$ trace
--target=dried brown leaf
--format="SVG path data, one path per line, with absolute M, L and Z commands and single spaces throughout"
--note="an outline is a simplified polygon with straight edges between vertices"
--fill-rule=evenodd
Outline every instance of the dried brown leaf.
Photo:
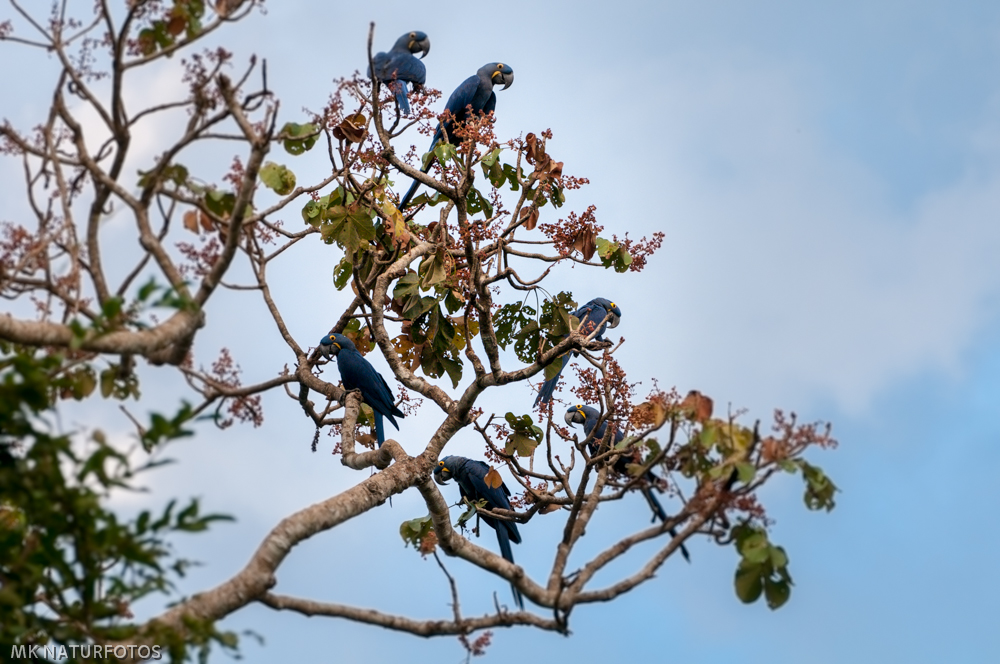
M 539 217 L 539 209 L 532 205 L 528 205 L 520 210 L 519 219 L 526 230 L 532 230 L 536 227 Z
M 490 471 L 485 475 L 484 480 L 489 488 L 497 489 L 501 487 L 503 483 L 502 477 L 496 469 L 491 467 Z

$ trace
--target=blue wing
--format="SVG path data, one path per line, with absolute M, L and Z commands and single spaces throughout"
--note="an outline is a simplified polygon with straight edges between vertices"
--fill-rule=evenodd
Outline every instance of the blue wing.
M 460 84 L 453 92 L 446 103 L 446 110 L 450 111 L 456 121 L 462 121 L 466 115 L 466 107 L 473 103 L 480 81 L 479 76 L 471 76 Z M 453 138 L 450 134 L 454 121 L 438 124 L 427 152 L 431 152 L 443 138 L 446 130 L 449 134 L 449 141 Z M 407 207 L 420 185 L 415 179 L 397 207 L 401 210 Z M 428 160 L 420 170 L 425 173 L 429 171 L 432 160 Z
M 345 389 L 350 390 L 357 389 L 361 391 L 363 400 L 374 410 L 376 431 L 380 446 L 384 440 L 384 434 L 382 426 L 382 416 L 386 417 L 398 431 L 399 427 L 394 417 L 406 417 L 395 405 L 391 391 L 385 380 L 365 358 L 355 351 L 344 349 L 338 355 L 338 366 Z
M 603 340 L 603 334 L 606 328 L 606 324 L 602 324 L 609 311 L 603 306 L 592 301 L 572 314 L 580 320 L 580 331 L 588 335 L 593 331 L 596 326 L 600 325 L 599 330 L 594 340 Z
M 647 501 L 654 516 L 654 520 L 658 518 L 662 523 L 668 519 L 665 511 L 653 491 L 657 485 L 659 478 L 650 470 L 645 476 L 646 485 L 640 487 L 640 491 Z M 595 409 L 587 407 L 584 411 L 587 417 L 584 426 L 585 435 L 589 436 L 596 426 L 599 415 Z M 607 428 L 607 420 L 599 426 L 593 440 L 589 444 L 590 454 L 596 454 L 599 450 L 600 441 L 604 438 Z M 619 473 L 627 475 L 628 471 L 627 466 L 631 458 L 621 455 L 615 465 L 614 470 Z M 682 543 L 679 550 L 686 561 L 690 562 L 689 552 Z M 624 438 L 624 434 L 620 430 L 615 432 L 615 443 L 621 442 Z M 676 537 L 676 530 L 672 528 L 668 531 L 672 537 Z
M 534 403 L 534 407 L 538 407 L 551 401 L 553 394 L 563 370 L 569 362 L 570 357 L 570 353 L 568 352 L 562 356 L 559 371 L 554 377 L 544 382 L 541 387 Z
M 407 95 L 407 83 L 412 83 L 416 85 L 423 85 L 426 79 L 426 67 L 421 61 L 404 48 L 398 49 L 394 47 L 389 53 L 381 52 L 375 55 L 372 60 L 377 77 L 392 90 L 402 113 L 409 114 L 410 110 Z
M 607 310 L 595 301 L 591 301 L 571 314 L 579 319 L 581 331 L 588 334 L 593 330 L 595 326 L 607 316 Z M 569 361 L 571 355 L 567 353 L 562 356 L 560 371 L 551 379 L 544 382 L 540 388 L 534 404 L 536 408 L 551 401 L 554 390 L 562 373 Z M 602 335 L 605 329 L 605 325 L 601 325 L 599 334 L 595 336 L 594 340 L 603 340 Z M 495 103 L 495 93 L 492 99 Z
M 496 102 L 497 98 L 495 92 L 491 91 L 489 97 L 482 107 L 483 114 L 488 114 L 494 111 L 496 106 Z
M 484 479 L 490 469 L 488 465 L 480 461 L 468 460 L 459 473 L 465 477 L 455 476 L 459 481 L 463 495 L 472 494 L 472 500 L 485 499 L 489 508 L 512 509 L 509 499 L 510 491 L 504 483 L 498 488 L 491 488 Z M 521 543 L 521 538 L 517 526 L 513 521 L 500 520 L 482 514 L 481 518 L 496 531 L 498 542 L 502 557 L 513 564 L 514 560 L 510 542 Z M 512 593 L 519 608 L 523 610 L 523 598 L 519 590 L 511 583 Z

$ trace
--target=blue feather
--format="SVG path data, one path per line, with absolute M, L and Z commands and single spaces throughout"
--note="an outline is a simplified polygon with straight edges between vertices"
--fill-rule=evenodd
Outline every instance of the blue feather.
M 476 74 L 466 79 L 453 91 L 446 104 L 446 110 L 451 113 L 452 119 L 438 124 L 427 152 L 432 152 L 444 138 L 446 133 L 448 142 L 454 142 L 453 128 L 464 121 L 468 117 L 469 109 L 474 113 L 489 113 L 495 109 L 496 97 L 492 86 L 502 83 L 505 88 L 513 82 L 513 71 L 509 66 L 502 63 L 490 63 L 480 68 Z M 407 192 L 400 201 L 398 208 L 402 210 L 407 207 L 419 187 L 419 182 L 414 180 Z M 420 171 L 426 174 L 429 170 L 433 159 L 428 159 Z
M 597 410 L 589 406 L 574 406 L 567 411 L 566 418 L 567 423 L 572 424 L 583 423 L 585 435 L 591 439 L 587 446 L 592 456 L 600 452 L 600 445 L 606 434 L 608 422 L 606 420 L 597 426 L 600 414 Z M 643 478 L 647 484 L 641 487 L 640 491 L 646 499 L 653 513 L 654 522 L 657 518 L 662 522 L 666 522 L 668 518 L 664 509 L 654 493 L 653 488 L 658 486 L 659 479 L 652 471 L 648 471 Z M 627 465 L 632 460 L 624 455 L 620 455 L 613 469 L 619 473 L 627 475 L 628 471 Z M 682 543 L 679 550 L 686 561 L 690 562 L 689 552 Z M 624 438 L 623 432 L 615 431 L 614 444 L 621 442 Z M 672 537 L 677 537 L 676 529 L 670 527 L 669 532 Z M 581 423 L 581 411 L 584 418 Z

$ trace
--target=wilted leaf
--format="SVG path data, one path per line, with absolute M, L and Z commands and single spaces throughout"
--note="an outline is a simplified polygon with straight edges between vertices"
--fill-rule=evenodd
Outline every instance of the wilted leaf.
M 484 480 L 488 487 L 495 489 L 499 489 L 503 483 L 502 477 L 496 469 L 491 467 L 490 471 L 485 475 Z
M 655 429 L 662 427 L 667 418 L 668 412 L 666 406 L 660 401 L 652 400 L 641 404 L 635 407 L 638 421 L 644 424 L 649 424 Z
M 573 249 L 581 253 L 585 261 L 590 261 L 597 249 L 596 243 L 597 239 L 596 233 L 591 228 L 583 228 L 574 239 L 573 244 Z
M 711 418 L 713 410 L 713 402 L 711 398 L 703 395 L 696 390 L 691 390 L 680 404 L 680 407 L 688 419 L 701 423 L 704 423 Z
M 192 209 L 185 212 L 183 216 L 183 224 L 184 228 L 192 232 L 197 233 L 199 232 L 198 212 Z
M 363 114 L 358 113 L 345 117 L 333 130 L 333 135 L 339 140 L 355 143 L 360 143 L 365 137 L 367 133 L 365 127 L 367 119 Z
M 521 208 L 519 215 L 519 220 L 525 229 L 530 231 L 536 227 L 539 217 L 539 209 L 532 205 L 529 205 Z

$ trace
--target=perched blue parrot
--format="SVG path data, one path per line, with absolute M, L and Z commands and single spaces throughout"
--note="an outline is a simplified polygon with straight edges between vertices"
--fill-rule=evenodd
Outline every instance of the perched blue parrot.
M 578 318 L 580 322 L 579 330 L 583 333 L 588 335 L 593 331 L 595 326 L 600 325 L 594 340 L 603 341 L 603 334 L 606 328 L 615 328 L 619 324 L 622 312 L 616 305 L 605 298 L 595 298 L 575 311 L 572 315 Z M 559 371 L 556 376 L 544 382 L 541 387 L 534 403 L 535 407 L 543 406 L 550 401 L 562 371 L 568 363 L 570 358 L 570 352 L 562 355 Z M 610 311 L 611 317 L 606 324 L 600 324 Z
M 399 427 L 393 416 L 402 418 L 406 416 L 395 406 L 391 391 L 384 379 L 375 369 L 357 350 L 353 342 L 343 334 L 333 333 L 323 337 L 320 342 L 319 350 L 326 358 L 337 357 L 337 362 L 344 388 L 348 391 L 357 389 L 361 391 L 363 400 L 373 409 L 378 446 L 381 447 L 385 440 L 383 421 L 384 415 L 398 431 Z
M 459 456 L 447 456 L 440 460 L 438 466 L 434 471 L 435 483 L 444 486 L 451 477 L 456 480 L 460 489 L 460 495 L 473 504 L 481 499 L 485 500 L 488 508 L 512 509 L 509 499 L 510 492 L 504 483 L 498 488 L 491 488 L 484 479 L 491 468 L 486 463 Z M 502 557 L 508 561 L 514 563 L 510 542 L 520 544 L 521 540 L 516 523 L 506 520 L 500 520 L 483 514 L 481 517 L 496 533 Z M 511 587 L 516 604 L 522 611 L 524 607 L 523 598 L 519 590 L 512 583 Z
M 585 433 L 590 439 L 588 445 L 591 455 L 597 454 L 600 450 L 600 444 L 607 431 L 607 420 L 597 427 L 600 412 L 592 407 L 581 405 L 576 405 L 568 409 L 565 415 L 565 422 L 570 426 L 583 423 Z M 667 521 L 667 516 L 660 503 L 652 491 L 652 487 L 657 485 L 659 478 L 649 470 L 644 477 L 647 483 L 639 488 L 654 514 L 654 521 L 657 517 L 663 522 Z M 628 476 L 627 464 L 633 461 L 632 457 L 622 454 L 618 459 L 613 468 L 617 472 Z M 689 554 L 685 546 L 681 543 L 680 550 L 686 561 L 690 562 Z M 615 434 L 615 444 L 623 440 L 624 434 L 618 430 Z M 668 531 L 672 537 L 676 537 L 676 531 L 672 528 Z M 598 431 L 593 433 L 596 426 Z
M 505 91 L 514 81 L 514 74 L 511 66 L 501 63 L 490 63 L 480 68 L 476 74 L 468 78 L 456 88 L 447 101 L 446 110 L 451 112 L 453 120 L 438 124 L 428 152 L 433 151 L 447 131 L 449 141 L 454 139 L 453 130 L 454 124 L 463 122 L 468 117 L 468 106 L 475 112 L 487 114 L 494 110 L 496 105 L 496 95 L 493 89 L 494 85 L 503 84 Z M 398 206 L 400 210 L 405 209 L 419 186 L 419 181 L 414 181 Z M 424 174 L 428 171 L 433 160 L 428 160 L 425 166 L 421 169 Z
M 407 83 L 412 83 L 415 89 L 424 84 L 426 77 L 426 69 L 423 63 L 412 54 L 421 53 L 421 59 L 426 56 L 430 49 L 429 39 L 425 33 L 415 30 L 401 36 L 388 52 L 379 52 L 372 59 L 376 76 L 392 90 L 400 110 L 404 115 L 408 115 L 410 111 L 407 95 Z

